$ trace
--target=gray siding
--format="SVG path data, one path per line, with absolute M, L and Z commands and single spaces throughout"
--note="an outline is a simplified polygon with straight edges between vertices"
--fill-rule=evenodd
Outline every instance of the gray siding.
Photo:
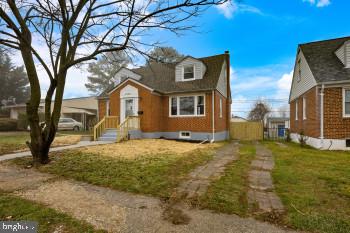
M 217 89 L 223 96 L 227 98 L 227 67 L 226 62 L 224 62 L 220 75 L 218 82 Z
M 344 44 L 346 45 L 345 54 L 346 67 L 349 67 L 350 69 L 350 41 L 348 41 Z
M 300 50 L 299 54 L 297 56 L 296 62 L 295 64 L 293 78 L 290 96 L 290 101 L 292 101 L 300 96 L 313 87 L 317 85 L 316 81 L 306 60 L 302 51 Z M 298 73 L 299 68 L 298 66 L 298 62 L 299 58 L 301 62 L 300 64 L 301 74 L 301 79 L 298 83 Z
M 343 64 L 345 65 L 345 52 L 346 46 L 344 45 L 340 47 L 335 53 L 336 55 Z
M 187 65 L 194 65 L 194 71 L 195 79 L 202 79 L 204 75 L 206 70 L 205 66 L 201 61 L 191 58 L 187 58 L 177 65 L 175 71 L 175 79 L 178 83 L 179 82 L 183 80 L 183 67 Z

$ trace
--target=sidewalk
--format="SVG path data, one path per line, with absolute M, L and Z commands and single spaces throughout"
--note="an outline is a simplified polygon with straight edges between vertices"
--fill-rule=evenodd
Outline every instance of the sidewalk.
M 83 147 L 99 145 L 108 144 L 114 142 L 98 141 L 82 141 L 78 143 L 77 144 L 64 146 L 51 148 L 50 151 L 50 152 L 67 150 L 68 149 L 73 149 Z M 2 155 L 0 157 L 0 162 L 3 161 L 24 157 L 31 156 L 31 152 L 30 151 L 26 151 L 24 152 L 14 153 Z

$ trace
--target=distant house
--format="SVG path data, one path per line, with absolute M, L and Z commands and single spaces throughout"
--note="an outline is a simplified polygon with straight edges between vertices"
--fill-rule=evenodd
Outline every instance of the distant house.
M 291 126 L 292 140 L 297 141 L 301 134 L 306 135 L 308 144 L 314 147 L 322 149 L 341 150 L 350 149 L 350 37 L 340 38 L 303 44 L 299 45 L 295 64 L 294 73 L 290 95 Z
M 165 63 L 152 62 L 147 66 L 134 69 L 121 68 L 115 76 L 113 86 L 98 97 L 99 104 L 99 118 L 101 122 L 95 127 L 103 125 L 105 132 L 101 135 L 96 135 L 101 140 L 114 140 L 120 133 L 118 124 L 125 125 L 131 124 L 131 119 L 139 118 L 139 128 L 128 133 L 131 138 L 159 138 L 193 140 L 197 141 L 208 140 L 217 141 L 229 139 L 229 129 L 231 102 L 229 53 L 219 55 L 201 58 L 196 58 L 188 56 L 176 63 Z M 119 119 L 117 125 L 109 126 L 110 119 Z M 105 128 L 113 128 L 107 130 Z
M 95 96 L 91 97 L 86 97 L 76 98 L 64 99 L 62 102 L 61 113 L 61 117 L 72 118 L 82 123 L 85 129 L 87 129 L 95 123 L 97 119 L 97 108 L 98 110 L 97 100 Z M 26 104 L 16 104 L 14 105 L 7 106 L 3 108 L 10 110 L 10 119 L 18 119 L 19 114 L 26 114 Z M 39 107 L 39 112 L 44 112 L 44 105 L 46 104 L 42 100 Z M 53 102 L 52 105 L 53 108 Z
M 285 138 L 286 136 L 286 130 L 290 128 L 290 119 L 286 117 L 268 117 L 266 120 L 266 127 L 267 137 L 271 139 L 276 139 Z
M 231 122 L 247 122 L 248 120 L 242 117 L 236 116 L 232 116 L 231 118 Z

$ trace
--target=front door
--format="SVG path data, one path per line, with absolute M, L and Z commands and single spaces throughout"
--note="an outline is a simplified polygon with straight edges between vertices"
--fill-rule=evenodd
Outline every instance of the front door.
M 136 100 L 133 98 L 127 98 L 123 100 L 121 115 L 121 122 L 122 122 L 129 116 L 133 116 L 137 115 L 136 105 L 135 102 Z
M 126 99 L 125 102 L 125 119 L 129 116 L 133 116 L 134 114 L 134 100 L 132 99 Z

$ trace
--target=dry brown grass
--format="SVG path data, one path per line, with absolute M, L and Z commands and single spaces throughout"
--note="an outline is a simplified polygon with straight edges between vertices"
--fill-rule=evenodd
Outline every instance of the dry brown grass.
M 202 144 L 186 142 L 181 142 L 172 140 L 156 139 L 145 139 L 141 140 L 133 140 L 125 142 L 97 146 L 80 149 L 83 153 L 90 153 L 97 154 L 105 156 L 118 158 L 125 159 L 133 159 L 141 157 L 146 157 L 163 156 L 169 154 L 181 156 L 185 156 L 186 153 L 198 149 L 213 149 L 218 147 L 222 144 L 218 143 L 210 144 Z
M 52 146 L 56 147 L 59 146 L 68 145 L 72 145 L 78 143 L 80 141 L 81 137 L 80 135 L 66 135 L 68 136 L 63 136 L 55 137 L 54 141 L 52 145 Z

